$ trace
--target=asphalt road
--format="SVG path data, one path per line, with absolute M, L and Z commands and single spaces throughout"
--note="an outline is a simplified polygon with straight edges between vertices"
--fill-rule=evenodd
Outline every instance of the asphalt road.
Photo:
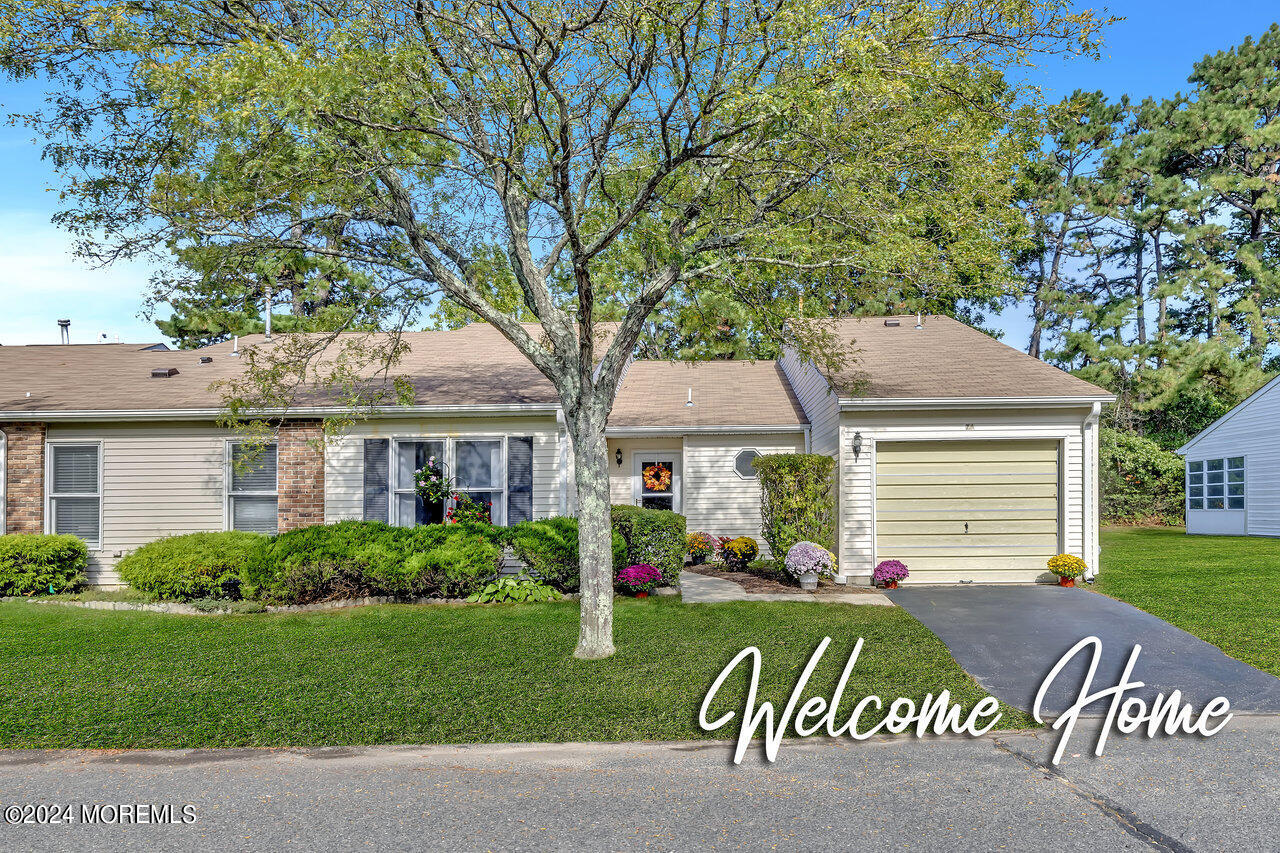
M 1280 679 L 1232 658 L 1210 644 L 1128 604 L 1086 589 L 1027 584 L 962 587 L 914 586 L 888 592 L 890 599 L 921 621 L 947 645 L 956 659 L 990 694 L 1029 711 L 1042 681 L 1065 652 L 1083 638 L 1095 635 L 1103 645 L 1092 691 L 1116 685 L 1135 645 L 1142 645 L 1132 678 L 1145 684 L 1127 693 L 1150 702 L 1159 694 L 1178 690 L 1197 710 L 1219 695 L 1230 699 L 1232 710 L 1280 714 Z M 1076 702 L 1092 651 L 1078 656 L 1057 676 L 1046 696 L 1045 709 L 1055 715 Z M 1104 703 L 1097 702 L 1089 710 L 1104 713 Z
M 1280 717 L 1238 717 L 1217 737 L 1156 740 L 1132 737 L 1111 741 L 1103 758 L 1091 758 L 1088 743 L 1075 741 L 1059 771 L 1044 767 L 1056 733 L 1008 733 L 976 739 L 790 742 L 772 766 L 754 754 L 735 768 L 728 744 L 643 744 L 159 752 L 0 752 L 0 801 L 14 803 L 113 804 L 135 802 L 194 807 L 195 822 L 187 825 L 0 825 L 0 848 L 29 850 L 345 850 L 776 849 L 803 850 L 910 848 L 940 850 L 1273 850 L 1280 846 Z

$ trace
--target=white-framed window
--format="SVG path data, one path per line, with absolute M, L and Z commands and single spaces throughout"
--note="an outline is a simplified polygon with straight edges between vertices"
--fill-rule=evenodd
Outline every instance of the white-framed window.
M 101 493 L 101 444 L 97 442 L 48 443 L 46 464 L 47 500 L 46 528 L 50 533 L 75 535 L 82 538 L 90 549 L 101 549 L 102 506 Z
M 1245 508 L 1245 459 L 1242 455 L 1206 460 L 1188 461 L 1186 471 L 1187 510 L 1239 510 Z
M 497 525 L 512 524 L 532 518 L 532 436 L 502 436 L 430 437 L 401 437 L 393 440 L 390 466 L 390 523 L 400 526 L 441 523 L 454 500 L 426 502 L 417 494 L 415 472 L 431 464 L 452 482 L 454 490 L 489 505 L 491 522 Z
M 757 450 L 749 448 L 741 450 L 735 455 L 734 464 L 734 472 L 741 478 L 747 480 L 754 480 L 758 479 L 758 473 L 755 467 L 755 459 L 761 455 Z
M 226 485 L 226 516 L 228 529 L 273 535 L 278 532 L 278 491 L 277 444 L 271 443 L 256 447 L 244 442 L 231 441 L 227 443 L 225 481 Z

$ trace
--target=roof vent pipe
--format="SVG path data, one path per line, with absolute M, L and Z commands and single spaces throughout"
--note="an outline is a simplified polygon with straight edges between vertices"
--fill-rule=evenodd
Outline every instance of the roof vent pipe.
M 269 283 L 266 287 L 265 298 L 265 309 L 266 313 L 265 322 L 265 341 L 271 341 L 272 337 L 272 318 L 273 296 Z
M 233 348 L 230 355 L 239 356 L 238 341 L 238 334 L 233 337 Z
M 688 389 L 688 396 L 686 404 L 685 402 L 685 407 L 692 407 L 695 405 L 692 396 L 692 389 L 690 386 Z
M 917 321 L 915 327 L 915 329 L 919 330 L 923 329 L 922 316 L 921 312 L 917 311 Z
M 60 330 L 60 343 L 64 345 L 70 344 L 70 330 L 71 319 L 60 319 L 56 322 Z

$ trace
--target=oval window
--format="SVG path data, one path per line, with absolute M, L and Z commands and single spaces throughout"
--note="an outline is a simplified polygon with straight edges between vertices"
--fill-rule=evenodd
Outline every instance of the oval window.
M 742 450 L 736 456 L 734 465 L 736 473 L 741 477 L 745 479 L 757 479 L 757 473 L 754 462 L 757 457 L 761 455 L 757 450 Z

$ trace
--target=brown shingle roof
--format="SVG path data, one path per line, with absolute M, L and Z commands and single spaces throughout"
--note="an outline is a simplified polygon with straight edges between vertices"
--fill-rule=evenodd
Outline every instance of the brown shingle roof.
M 630 366 L 619 391 L 609 422 L 610 427 L 654 427 L 762 426 L 799 427 L 808 422 L 780 367 L 773 362 L 717 361 L 693 362 L 636 361 Z M 686 407 L 690 388 L 695 405 Z
M 1111 393 L 1005 344 L 957 320 L 941 315 L 925 315 L 922 329 L 917 330 L 915 314 L 893 318 L 881 317 L 837 320 L 832 329 L 841 343 L 851 348 L 854 359 L 829 379 L 843 398 L 915 399 L 1107 396 Z M 898 319 L 899 326 L 885 326 L 885 319 Z

